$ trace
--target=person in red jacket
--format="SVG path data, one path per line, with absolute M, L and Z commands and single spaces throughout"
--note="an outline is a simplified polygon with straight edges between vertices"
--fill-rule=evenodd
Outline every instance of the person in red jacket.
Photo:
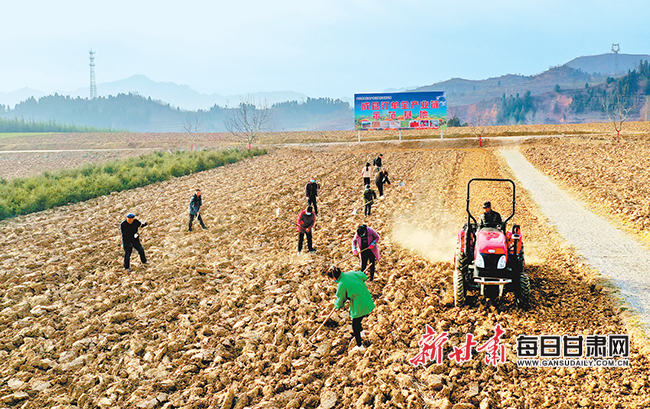
M 316 220 L 316 217 L 313 211 L 313 206 L 308 206 L 306 210 L 301 211 L 298 218 L 297 225 L 299 234 L 298 247 L 298 255 L 302 251 L 304 236 L 308 237 L 307 238 L 308 251 L 311 253 L 315 253 L 315 250 L 312 245 L 312 230 Z

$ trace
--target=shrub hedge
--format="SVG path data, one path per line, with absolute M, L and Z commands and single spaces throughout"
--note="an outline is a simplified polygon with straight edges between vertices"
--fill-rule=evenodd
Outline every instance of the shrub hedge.
M 207 150 L 209 151 L 164 153 L 159 152 L 101 164 L 85 164 L 77 168 L 50 173 L 46 172 L 38 176 L 8 180 L 0 178 L 0 220 L 43 210 L 58 206 L 84 201 L 116 191 L 126 190 L 217 167 L 251 157 L 267 153 L 261 149 L 246 150 L 234 150 Z

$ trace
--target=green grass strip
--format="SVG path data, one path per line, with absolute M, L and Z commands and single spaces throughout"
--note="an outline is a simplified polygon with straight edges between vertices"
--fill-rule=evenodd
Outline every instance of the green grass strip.
M 193 152 L 157 153 L 99 164 L 85 164 L 77 168 L 50 173 L 46 172 L 39 176 L 7 180 L 0 178 L 0 220 L 20 215 L 28 214 L 71 203 L 77 203 L 114 192 L 131 189 L 181 176 L 214 168 L 266 153 L 262 149 L 244 150 L 230 149 L 232 150 L 209 150 Z
M 85 133 L 94 132 L 124 132 L 122 131 L 114 130 L 111 128 L 97 128 L 92 126 L 69 124 L 58 124 L 55 120 L 39 121 L 34 119 L 14 118 L 4 118 L 0 117 L 0 133 L 51 133 L 55 132 L 66 133 L 76 133 L 81 132 Z

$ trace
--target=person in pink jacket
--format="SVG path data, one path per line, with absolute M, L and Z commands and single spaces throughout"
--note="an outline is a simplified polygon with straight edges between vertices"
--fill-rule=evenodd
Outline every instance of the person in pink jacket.
M 360 225 L 357 229 L 357 231 L 352 241 L 352 250 L 354 255 L 360 255 L 361 261 L 361 271 L 365 271 L 368 262 L 370 262 L 369 273 L 369 281 L 373 281 L 375 270 L 375 263 L 380 260 L 380 253 L 377 246 L 380 237 L 378 233 L 373 229 L 364 225 Z

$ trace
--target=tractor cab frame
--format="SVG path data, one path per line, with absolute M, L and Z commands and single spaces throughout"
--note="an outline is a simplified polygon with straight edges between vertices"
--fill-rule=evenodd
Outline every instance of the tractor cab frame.
M 455 306 L 465 305 L 468 291 L 478 290 L 480 294 L 490 298 L 496 298 L 507 292 L 513 292 L 518 305 L 523 308 L 529 308 L 530 292 L 530 282 L 524 271 L 525 265 L 521 229 L 519 225 L 514 224 L 509 232 L 507 228 L 508 222 L 514 217 L 516 209 L 516 184 L 509 179 L 481 178 L 472 178 L 467 185 L 467 196 L 466 203 L 467 221 L 458 234 L 457 250 L 454 259 L 455 270 L 453 279 Z M 499 224 L 481 226 L 472 214 L 470 209 L 471 193 L 471 185 L 475 182 L 509 183 L 512 188 L 512 210 L 510 215 Z

